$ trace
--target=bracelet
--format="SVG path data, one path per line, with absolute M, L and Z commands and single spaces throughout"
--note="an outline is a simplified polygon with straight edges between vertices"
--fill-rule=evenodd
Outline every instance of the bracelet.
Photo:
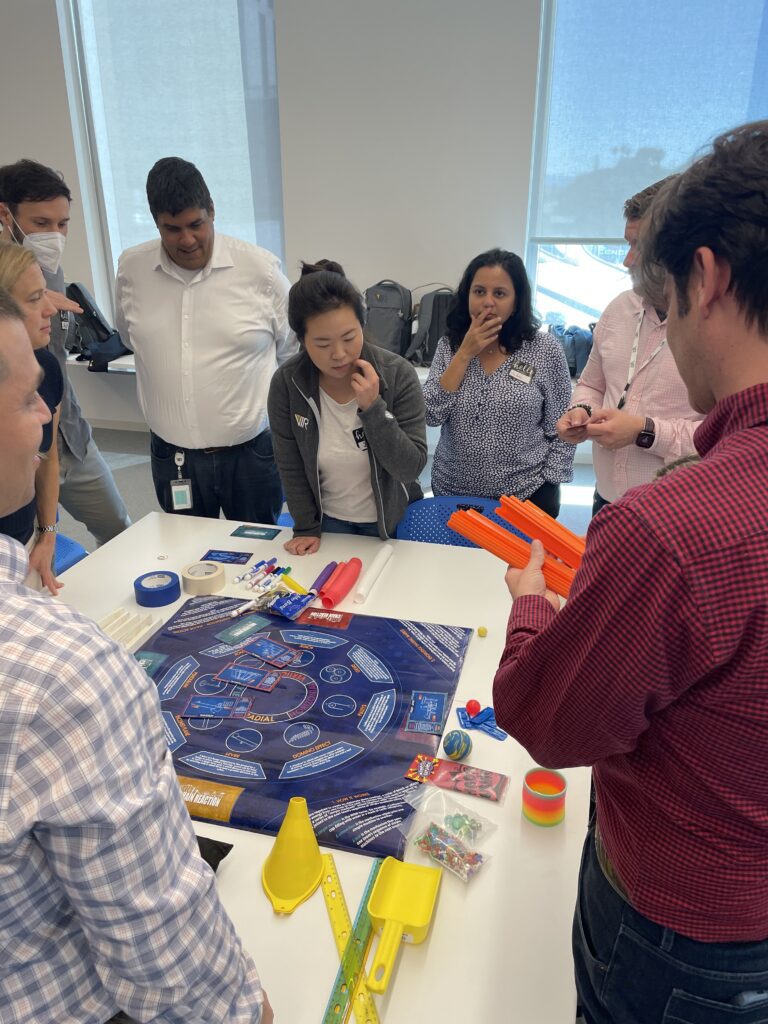
M 46 533 L 50 533 L 54 534 L 58 533 L 58 523 L 55 523 L 51 525 L 38 525 L 37 529 L 39 534 Z
M 587 403 L 581 402 L 583 403 L 577 403 L 569 407 L 566 411 L 571 411 L 575 409 L 584 409 L 587 413 L 591 419 L 593 412 L 592 406 Z

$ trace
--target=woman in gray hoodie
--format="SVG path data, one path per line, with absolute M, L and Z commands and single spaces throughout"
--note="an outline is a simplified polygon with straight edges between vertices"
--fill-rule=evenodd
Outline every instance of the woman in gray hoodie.
M 294 528 L 294 537 L 284 547 L 298 556 L 319 550 L 321 532 L 339 532 L 387 538 L 392 535 L 408 504 L 423 496 L 417 479 L 427 460 L 424 401 L 421 386 L 413 366 L 399 356 L 364 340 L 365 309 L 362 297 L 344 275 L 340 265 L 325 261 L 317 265 L 304 265 L 301 278 L 289 291 L 288 320 L 302 347 L 299 353 L 277 370 L 271 382 L 268 407 L 275 455 Z

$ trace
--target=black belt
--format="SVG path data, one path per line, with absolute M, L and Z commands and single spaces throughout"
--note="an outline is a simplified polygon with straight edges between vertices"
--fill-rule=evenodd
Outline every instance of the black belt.
M 237 450 L 249 445 L 257 438 L 261 436 L 266 430 L 245 441 L 231 446 L 218 446 L 194 449 L 175 445 L 165 441 L 158 435 L 154 435 L 167 444 L 178 451 L 200 455 L 200 454 L 209 455 L 229 451 Z
M 250 443 L 250 440 L 236 445 L 205 448 L 199 449 L 183 449 L 192 453 L 209 455 L 226 451 L 236 450 Z

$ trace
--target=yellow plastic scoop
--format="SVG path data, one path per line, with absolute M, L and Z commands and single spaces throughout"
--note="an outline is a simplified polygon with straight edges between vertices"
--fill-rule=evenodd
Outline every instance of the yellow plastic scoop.
M 305 797 L 293 797 L 289 802 L 284 819 L 270 853 L 264 863 L 262 871 L 262 886 L 276 913 L 289 914 L 315 891 L 321 880 L 323 868 L 322 858 L 309 815 Z
M 426 938 L 435 904 L 443 869 L 401 862 L 388 856 L 383 863 L 368 901 L 368 911 L 374 926 L 381 933 L 367 980 L 368 989 L 381 994 L 386 991 L 401 942 L 420 943 Z

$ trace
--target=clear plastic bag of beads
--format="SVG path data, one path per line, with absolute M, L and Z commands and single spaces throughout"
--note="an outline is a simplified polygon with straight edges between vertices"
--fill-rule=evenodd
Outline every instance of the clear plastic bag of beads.
M 421 791 L 416 802 L 417 810 L 410 832 L 412 849 L 422 856 L 443 867 L 466 882 L 473 878 L 488 861 L 488 856 L 481 848 L 497 827 L 493 822 L 477 813 L 474 807 L 467 807 L 442 790 Z

